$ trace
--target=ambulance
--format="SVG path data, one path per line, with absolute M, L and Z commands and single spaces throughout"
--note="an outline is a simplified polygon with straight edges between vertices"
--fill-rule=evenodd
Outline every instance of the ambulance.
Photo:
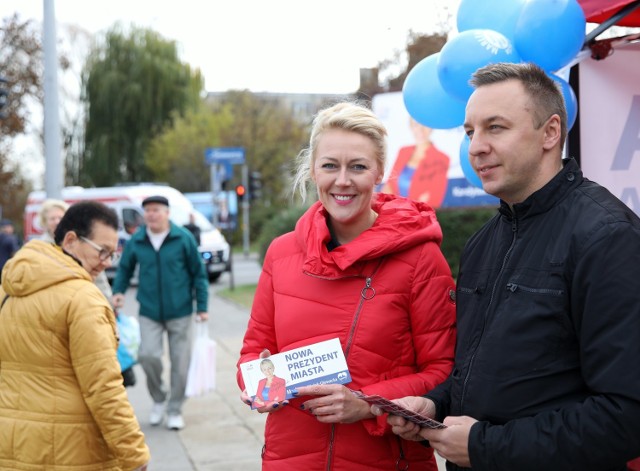
M 142 201 L 148 196 L 159 195 L 165 196 L 169 200 L 170 210 L 170 218 L 177 226 L 183 226 L 189 222 L 190 215 L 194 214 L 195 222 L 201 229 L 201 233 L 199 250 L 210 281 L 216 281 L 223 272 L 230 270 L 230 246 L 220 231 L 211 224 L 204 215 L 195 209 L 190 201 L 179 191 L 169 186 L 156 184 L 136 184 L 130 185 L 97 188 L 67 187 L 62 190 L 62 199 L 70 204 L 85 200 L 99 201 L 114 209 L 118 215 L 119 225 L 119 249 L 120 253 L 132 234 L 143 221 Z M 45 191 L 34 191 L 29 194 L 24 215 L 24 241 L 41 236 L 43 231 L 38 216 L 39 209 L 46 197 Z M 113 282 L 117 268 L 117 261 L 112 267 L 106 270 L 107 277 Z

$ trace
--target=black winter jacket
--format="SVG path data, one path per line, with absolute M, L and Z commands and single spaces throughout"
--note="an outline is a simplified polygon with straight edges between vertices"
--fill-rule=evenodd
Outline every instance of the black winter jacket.
M 448 380 L 428 395 L 436 403 L 440 421 L 446 416 L 467 415 L 479 420 L 471 429 L 468 454 L 474 471 L 624 470 L 626 461 L 640 455 L 640 218 L 604 188 L 584 178 L 575 160 L 567 160 L 562 171 L 544 187 L 511 209 L 502 201 L 499 213 L 469 240 L 462 255 L 457 290 L 458 337 L 454 369 Z M 448 470 L 460 469 L 448 462 Z

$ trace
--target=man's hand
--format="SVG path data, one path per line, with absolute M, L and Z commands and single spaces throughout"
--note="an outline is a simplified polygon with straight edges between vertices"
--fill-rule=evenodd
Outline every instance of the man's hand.
M 390 414 L 387 418 L 387 422 L 392 428 L 392 432 L 398 435 L 405 440 L 414 441 L 421 441 L 425 439 L 421 436 L 421 430 L 420 426 L 401 417 Z M 422 397 L 409 396 L 400 399 L 392 400 L 396 403 L 405 408 L 415 412 L 420 415 L 431 418 L 435 418 L 435 414 L 436 410 L 435 405 L 432 400 Z M 371 412 L 375 415 L 379 416 L 386 413 L 374 404 L 371 408 Z
M 199 322 L 203 322 L 208 320 L 208 312 L 197 312 L 196 317 L 196 321 Z
M 121 293 L 113 294 L 113 295 L 111 299 L 111 303 L 114 308 L 122 308 L 124 305 L 124 298 L 125 300 L 124 294 Z
M 436 430 L 426 428 L 421 430 L 420 434 L 424 439 L 429 440 L 431 447 L 435 449 L 443 458 L 462 467 L 471 467 L 468 449 L 468 444 L 471 427 L 478 421 L 468 416 L 456 416 L 454 417 L 447 417 L 443 422 L 448 428 Z

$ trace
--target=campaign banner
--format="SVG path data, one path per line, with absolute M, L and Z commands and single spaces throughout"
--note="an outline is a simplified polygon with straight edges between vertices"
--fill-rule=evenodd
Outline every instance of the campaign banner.
M 324 384 L 346 384 L 351 382 L 351 377 L 339 339 L 336 338 L 272 355 L 268 357 L 243 363 L 240 367 L 247 393 L 252 398 L 252 408 L 267 406 L 293 397 L 292 391 L 298 387 L 309 385 Z
M 604 186 L 637 214 L 640 214 L 640 44 L 632 44 L 616 50 L 604 60 L 585 59 L 579 65 L 580 164 L 585 176 Z
M 432 129 L 418 123 L 411 118 L 404 104 L 402 92 L 392 92 L 374 95 L 372 102 L 372 109 L 388 130 L 387 147 L 387 156 L 384 180 L 378 191 L 404 196 L 414 200 L 428 203 L 432 208 L 443 208 L 489 206 L 498 206 L 499 202 L 498 198 L 487 194 L 483 189 L 471 183 L 465 176 L 462 165 L 469 162 L 461 162 L 461 149 L 464 132 L 462 126 L 450 129 Z

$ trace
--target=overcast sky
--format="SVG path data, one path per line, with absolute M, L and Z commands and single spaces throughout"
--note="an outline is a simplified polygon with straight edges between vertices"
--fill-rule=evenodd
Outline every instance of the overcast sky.
M 429 33 L 447 19 L 447 7 L 451 21 L 451 27 L 455 27 L 455 17 L 460 0 L 397 0 L 390 2 L 375 0 L 324 0 L 313 2 L 302 0 L 181 0 L 177 1 L 157 0 L 54 0 L 56 19 L 59 23 L 77 26 L 91 33 L 105 31 L 117 22 L 152 28 L 166 38 L 177 42 L 182 60 L 202 70 L 207 91 L 225 91 L 231 89 L 248 89 L 252 91 L 332 93 L 347 93 L 355 91 L 359 85 L 359 68 L 376 67 L 379 61 L 392 58 L 395 51 L 404 51 L 409 31 Z M 28 18 L 42 22 L 44 0 L 0 0 L 0 17 L 4 18 L 17 12 L 23 20 Z

